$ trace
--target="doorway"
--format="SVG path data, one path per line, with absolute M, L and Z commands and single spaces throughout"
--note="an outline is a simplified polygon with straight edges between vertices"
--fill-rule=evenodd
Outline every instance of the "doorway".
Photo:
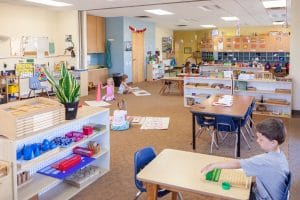
M 140 82 L 144 81 L 144 40 L 144 32 L 140 33 L 134 32 L 132 32 L 132 79 L 133 83 Z

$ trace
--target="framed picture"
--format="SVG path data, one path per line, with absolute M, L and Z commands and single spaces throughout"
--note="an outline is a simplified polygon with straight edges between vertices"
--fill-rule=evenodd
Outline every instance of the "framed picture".
M 162 37 L 162 52 L 167 53 L 165 52 L 169 52 L 169 54 L 172 50 L 172 38 L 170 37 Z
M 192 48 L 190 47 L 184 47 L 184 54 L 192 54 Z
M 132 51 L 132 41 L 125 41 L 124 44 L 125 47 L 125 51 Z

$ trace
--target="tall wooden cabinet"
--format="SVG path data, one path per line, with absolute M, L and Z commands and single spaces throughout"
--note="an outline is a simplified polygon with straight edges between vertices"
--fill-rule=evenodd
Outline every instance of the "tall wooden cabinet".
M 105 18 L 91 15 L 87 15 L 87 52 L 90 53 L 104 53 L 105 51 L 105 40 L 106 36 L 105 31 Z

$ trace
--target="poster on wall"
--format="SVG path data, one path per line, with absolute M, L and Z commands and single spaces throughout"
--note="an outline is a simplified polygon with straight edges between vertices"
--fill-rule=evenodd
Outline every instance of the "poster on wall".
M 16 64 L 16 76 L 19 76 L 21 78 L 25 78 L 32 77 L 33 75 L 33 64 L 31 63 L 18 63 L 20 64 Z
M 166 53 L 167 52 L 171 52 L 172 50 L 172 38 L 170 37 L 162 37 L 162 52 Z
M 130 41 L 126 41 L 124 42 L 125 50 L 126 51 L 132 51 L 132 42 Z
M 40 81 L 47 81 L 47 76 L 46 76 L 44 68 L 46 67 L 46 64 L 35 64 L 34 69 L 34 76 L 39 78 L 37 79 Z

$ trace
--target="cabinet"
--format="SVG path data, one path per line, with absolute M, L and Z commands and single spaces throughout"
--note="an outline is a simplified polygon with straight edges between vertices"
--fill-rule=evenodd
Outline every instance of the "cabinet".
M 163 68 L 161 64 L 147 64 L 147 81 L 152 81 L 163 77 L 164 75 L 164 66 Z
M 70 121 L 66 121 L 58 125 L 13 139 L 0 138 L 0 159 L 12 164 L 12 168 L 11 173 L 6 176 L 8 184 L 1 185 L 1 189 L 5 188 L 6 193 L 0 192 L 0 199 L 7 199 L 6 197 L 12 197 L 8 199 L 20 200 L 27 200 L 38 195 L 38 199 L 51 199 L 62 200 L 69 199 L 83 189 L 106 173 L 110 170 L 110 149 L 109 118 L 109 109 L 103 108 L 88 107 L 84 106 L 78 110 L 78 114 L 77 119 Z M 89 141 L 94 141 L 100 144 L 101 148 L 100 152 L 92 156 L 96 159 L 89 164 L 100 169 L 100 173 L 94 175 L 85 180 L 79 187 L 74 186 L 65 182 L 65 181 L 37 173 L 37 171 L 71 154 L 74 147 L 79 146 L 85 147 Z M 64 148 L 58 147 L 53 150 L 50 150 L 33 159 L 27 161 L 16 159 L 16 151 L 22 149 L 23 146 L 35 143 L 39 143 L 46 139 L 50 140 L 56 137 L 63 136 L 68 132 L 76 130 L 81 130 L 83 125 L 89 124 L 92 123 L 105 125 L 103 129 L 99 130 L 77 142 L 73 142 L 68 146 Z M 25 171 L 28 171 L 31 179 L 28 183 L 19 188 L 17 185 L 17 175 Z
M 99 69 L 89 69 L 88 72 L 88 80 L 89 84 L 91 81 L 93 84 L 93 85 L 97 86 L 98 82 L 101 81 L 102 83 L 106 83 L 107 82 L 108 74 L 108 69 L 106 68 L 101 68 Z
M 216 94 L 230 94 L 250 96 L 254 96 L 256 101 L 254 114 L 266 116 L 289 118 L 291 117 L 292 105 L 292 81 L 276 81 L 275 79 L 267 80 L 262 79 L 246 80 L 234 80 L 222 78 L 196 77 L 184 77 L 184 106 L 188 107 L 189 106 L 194 104 L 201 103 L 205 99 L 211 95 Z M 239 87 L 239 82 L 242 82 L 243 87 Z M 257 108 L 263 106 L 263 110 Z
M 19 76 L 11 75 L 10 76 L 0 77 L 0 95 L 2 95 L 6 100 L 6 102 L 8 102 L 12 100 L 19 99 L 20 99 L 20 80 Z
M 105 40 L 106 36 L 105 31 L 105 18 L 96 16 L 88 15 L 87 16 L 87 52 L 90 53 L 104 53 L 105 51 Z

